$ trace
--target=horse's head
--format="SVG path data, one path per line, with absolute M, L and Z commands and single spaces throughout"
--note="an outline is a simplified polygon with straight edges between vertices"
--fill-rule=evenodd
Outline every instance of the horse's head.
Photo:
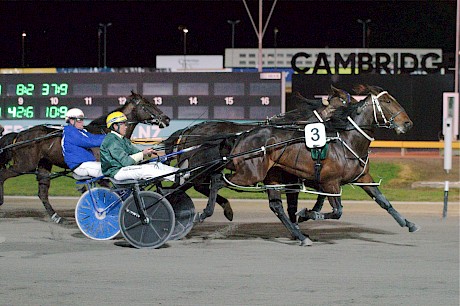
M 170 122 L 170 118 L 159 109 L 154 103 L 149 101 L 143 97 L 139 94 L 132 92 L 131 91 L 131 95 L 127 97 L 127 101 L 126 104 L 132 105 L 133 109 L 131 112 L 124 112 L 127 116 L 129 120 L 132 120 L 138 123 L 154 124 L 159 126 L 160 128 L 164 128 L 168 126 Z
M 368 95 L 358 112 L 368 106 L 372 106 L 373 112 L 374 120 L 378 127 L 383 127 L 395 130 L 397 134 L 406 133 L 413 125 L 413 123 L 404 109 L 397 101 L 397 100 L 386 91 L 376 86 L 360 85 L 354 89 L 358 95 Z
M 321 113 L 323 118 L 328 118 L 339 108 L 347 107 L 358 102 L 346 91 L 335 87 L 331 85 L 331 88 L 328 96 L 326 105 L 327 105 Z
M 357 102 L 347 91 L 337 88 L 332 85 L 331 84 L 329 95 L 327 100 L 329 105 L 330 105 L 335 108 L 341 107 L 342 106 L 346 106 L 351 104 L 358 103 Z M 336 99 L 333 98 L 338 98 Z

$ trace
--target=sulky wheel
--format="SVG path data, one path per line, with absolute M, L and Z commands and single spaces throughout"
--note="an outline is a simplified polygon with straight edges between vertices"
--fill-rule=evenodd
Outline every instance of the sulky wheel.
M 192 230 L 195 213 L 195 208 L 194 204 L 192 200 L 184 191 L 180 190 L 176 190 L 176 191 L 166 196 L 166 197 L 171 204 L 175 214 L 175 225 L 174 230 L 170 238 L 172 240 L 178 240 L 184 237 Z M 168 189 L 164 189 L 165 194 L 169 193 Z
M 174 230 L 175 220 L 174 212 L 168 200 L 156 192 L 148 191 L 139 191 L 140 205 L 144 208 L 145 220 L 141 220 L 140 215 L 135 203 L 134 195 L 129 197 L 124 203 L 120 211 L 119 221 L 122 234 L 130 244 L 137 248 L 157 248 L 163 245 L 170 237 Z
M 106 188 L 95 187 L 82 194 L 76 206 L 75 213 L 75 217 L 78 227 L 85 236 L 95 240 L 106 240 L 111 239 L 118 235 L 120 231 L 118 216 L 122 201 L 120 197 L 115 193 Z

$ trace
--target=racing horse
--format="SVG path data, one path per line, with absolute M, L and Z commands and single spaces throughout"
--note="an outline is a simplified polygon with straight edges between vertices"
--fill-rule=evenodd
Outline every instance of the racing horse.
M 216 148 L 216 144 L 220 143 L 222 139 L 233 136 L 237 133 L 241 133 L 262 125 L 290 125 L 294 126 L 303 125 L 321 120 L 327 120 L 336 109 L 348 103 L 357 102 L 345 91 L 331 86 L 330 92 L 327 101 L 319 99 L 311 100 L 303 97 L 297 93 L 293 97 L 299 101 L 299 107 L 292 111 L 274 116 L 261 123 L 253 123 L 241 124 L 228 121 L 206 121 L 196 125 L 183 129 L 179 130 L 174 133 L 164 141 L 165 147 L 165 153 L 168 154 L 175 150 L 179 151 L 189 147 L 206 143 L 201 149 L 183 153 L 177 156 L 177 163 L 182 168 L 186 168 L 193 167 L 203 162 L 203 153 L 209 158 L 210 150 L 210 146 Z M 288 211 L 291 219 L 296 219 L 298 193 L 289 193 L 286 195 L 288 204 Z M 229 200 L 217 194 L 216 201 L 224 210 L 224 214 L 227 219 L 233 221 L 233 212 Z M 209 198 L 210 192 L 209 184 L 203 183 L 209 179 L 205 177 L 201 180 L 193 180 L 193 188 Z M 208 135 L 218 135 L 209 137 Z M 315 115 L 313 111 L 317 111 Z
M 51 219 L 57 223 L 62 223 L 66 220 L 58 215 L 52 207 L 48 198 L 48 193 L 52 176 L 51 173 L 52 166 L 55 165 L 64 169 L 68 169 L 63 157 L 61 143 L 62 137 L 62 126 L 38 125 L 17 133 L 9 133 L 0 138 L 0 206 L 4 201 L 4 183 L 7 179 L 24 174 L 35 174 L 38 182 L 38 195 Z M 132 92 L 125 104 L 116 110 L 123 112 L 127 117 L 130 124 L 127 130 L 126 137 L 130 137 L 138 123 L 153 124 L 157 125 L 161 128 L 167 127 L 171 119 L 167 116 L 151 102 L 147 100 L 139 94 Z M 106 127 L 106 120 L 107 114 L 94 120 L 85 127 L 89 132 L 101 134 L 106 133 L 109 131 Z M 98 157 L 99 153 L 97 148 L 94 154 Z
M 341 186 L 358 181 L 369 185 L 362 187 L 376 202 L 392 216 L 401 227 L 407 227 L 410 232 L 416 232 L 420 227 L 405 218 L 393 208 L 391 204 L 380 191 L 369 173 L 368 150 L 377 126 L 392 129 L 398 134 L 406 133 L 413 124 L 403 107 L 386 91 L 374 86 L 363 86 L 361 94 L 366 94 L 366 98 L 358 103 L 336 110 L 329 121 L 325 123 L 327 130 L 335 132 L 336 136 L 329 139 L 327 155 L 323 161 L 320 176 L 318 181 L 315 171 L 315 161 L 306 146 L 304 133 L 296 129 L 269 126 L 256 128 L 237 137 L 230 153 L 227 157 L 231 163 L 225 166 L 234 170 L 233 174 L 227 174 L 224 178 L 226 185 L 247 186 L 262 182 L 267 186 L 282 183 L 282 175 L 270 175 L 279 169 L 302 179 L 305 186 L 313 187 L 327 197 L 332 208 L 332 212 L 326 213 L 307 211 L 304 217 L 314 219 L 338 219 L 342 216 L 341 192 Z M 300 241 L 301 245 L 311 245 L 312 241 L 299 230 L 288 218 L 283 210 L 279 188 L 267 188 L 270 208 L 294 237 Z

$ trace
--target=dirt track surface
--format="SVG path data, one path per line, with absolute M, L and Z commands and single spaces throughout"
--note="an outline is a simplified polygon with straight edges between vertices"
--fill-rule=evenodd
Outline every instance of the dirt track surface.
M 422 227 L 421 231 L 413 234 L 402 228 L 384 211 L 372 202 L 344 203 L 344 214 L 340 220 L 301 223 L 302 232 L 309 234 L 314 243 L 312 247 L 301 247 L 289 238 L 288 233 L 269 209 L 266 201 L 232 200 L 235 213 L 234 222 L 225 221 L 220 208 L 216 208 L 215 215 L 201 224 L 197 224 L 186 238 L 180 241 L 171 241 L 159 249 L 134 249 L 121 238 L 109 241 L 94 241 L 82 236 L 72 218 L 76 198 L 53 198 L 52 202 L 57 211 L 70 219 L 70 225 L 64 226 L 49 222 L 38 199 L 32 198 L 6 197 L 4 205 L 0 207 L 0 300 L 2 305 L 280 305 L 296 304 L 321 305 L 459 305 L 459 203 L 449 203 L 447 219 L 442 220 L 442 203 L 394 203 L 395 208 L 408 218 Z M 195 200 L 198 211 L 204 207 L 204 200 Z M 303 200 L 301 207 L 311 207 L 312 203 Z

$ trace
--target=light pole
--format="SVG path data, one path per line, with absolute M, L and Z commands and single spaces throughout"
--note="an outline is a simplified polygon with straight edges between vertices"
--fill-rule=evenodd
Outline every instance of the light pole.
M 27 35 L 25 31 L 23 31 L 21 36 L 22 40 L 22 49 L 21 64 L 24 69 L 25 66 L 25 38 Z
M 111 23 L 104 23 L 106 24 L 100 23 L 99 25 L 100 29 L 102 29 L 104 37 L 103 46 L 103 62 L 104 68 L 107 68 L 106 55 L 107 55 L 106 51 L 107 37 L 107 28 L 113 24 Z
M 363 38 L 363 46 L 361 47 L 365 48 L 367 47 L 366 43 L 367 31 L 367 26 L 371 21 L 371 19 L 364 20 L 364 21 L 360 19 L 357 19 L 357 22 L 362 24 L 363 28 L 363 34 L 362 32 Z
M 183 33 L 183 54 L 184 60 L 183 58 L 184 64 L 183 62 L 184 71 L 186 71 L 186 56 L 187 52 L 186 43 L 186 38 L 187 34 L 189 31 L 186 26 L 181 25 L 177 28 Z
M 231 62 L 231 66 L 233 67 L 234 48 L 235 42 L 235 27 L 239 22 L 240 24 L 240 20 L 227 20 L 227 22 L 231 25 L 232 29 L 231 44 L 232 51 L 231 54 L 232 57 Z
M 275 69 L 277 66 L 277 35 L 279 31 L 279 30 L 276 26 L 274 29 L 274 53 Z
M 239 22 L 240 24 L 240 20 L 236 20 L 232 21 L 233 20 L 227 20 L 227 22 L 231 25 L 232 29 L 232 36 L 231 45 L 232 49 L 234 49 L 235 35 L 235 27 Z
M 184 49 L 183 53 L 185 57 L 187 53 L 186 40 L 187 34 L 189 30 L 185 27 L 184 27 L 182 31 L 183 31 L 183 33 L 184 39 L 183 37 L 184 45 Z
M 101 39 L 102 29 L 100 25 L 99 24 L 98 31 L 98 68 L 101 68 Z

